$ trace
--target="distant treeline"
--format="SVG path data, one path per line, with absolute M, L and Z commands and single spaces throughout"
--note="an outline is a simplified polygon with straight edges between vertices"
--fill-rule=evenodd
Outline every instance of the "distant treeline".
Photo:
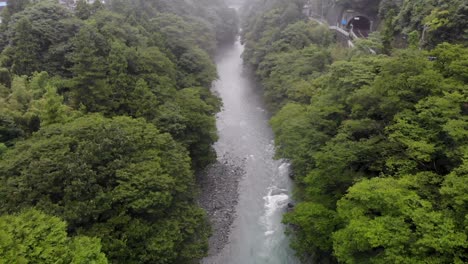
M 327 27 L 308 20 L 301 15 L 303 0 L 257 0 L 244 6 L 243 39 L 246 46 L 244 61 L 255 70 L 256 75 L 263 85 L 265 96 L 274 115 L 270 121 L 276 137 L 277 156 L 291 161 L 296 184 L 295 197 L 298 202 L 293 211 L 285 215 L 284 222 L 290 225 L 293 247 L 304 262 L 321 263 L 468 263 L 468 115 L 468 62 L 466 1 L 400 1 L 402 5 L 394 5 L 395 1 L 381 1 L 377 9 L 381 9 L 382 29 L 368 38 L 357 42 L 354 49 L 345 48 L 336 43 L 335 37 Z M 395 49 L 393 39 L 406 32 L 410 35 L 404 49 Z M 424 29 L 426 36 L 422 46 L 420 40 Z M 373 47 L 377 54 L 370 54 L 368 47 Z
M 79 0 L 74 11 L 54 1 L 11 0 L 3 11 L 0 34 L 0 262 L 18 263 L 194 263 L 206 254 L 209 229 L 204 212 L 195 202 L 197 190 L 193 171 L 203 168 L 216 157 L 211 144 L 217 139 L 214 114 L 220 109 L 220 100 L 210 93 L 209 87 L 218 74 L 211 58 L 220 42 L 232 40 L 237 32 L 237 15 L 220 0 L 110 0 L 104 4 L 97 0 L 92 4 Z

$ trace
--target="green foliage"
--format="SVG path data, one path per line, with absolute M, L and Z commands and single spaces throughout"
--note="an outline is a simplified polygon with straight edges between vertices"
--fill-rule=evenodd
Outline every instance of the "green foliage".
M 70 108 L 63 104 L 63 97 L 59 95 L 54 87 L 49 86 L 41 101 L 43 104 L 40 111 L 41 111 L 39 115 L 41 119 L 41 125 L 47 125 L 57 123 L 64 123 L 68 120 L 71 115 L 70 111 L 71 112 Z
M 217 138 L 214 115 L 219 109 L 220 105 L 219 99 L 210 94 L 206 89 L 200 88 L 186 88 L 177 92 L 175 102 L 166 102 L 160 106 L 160 115 L 157 116 L 155 121 L 162 130 L 171 134 L 176 139 L 187 147 L 191 154 L 194 166 L 199 168 L 203 167 L 212 161 L 215 155 L 211 145 Z
M 412 31 L 408 36 L 409 38 L 408 43 L 409 41 L 409 46 L 412 48 L 417 48 L 419 45 L 420 39 L 420 35 L 418 31 Z
M 0 26 L 1 29 L 4 30 L 6 29 L 13 15 L 24 10 L 27 6 L 31 4 L 31 0 L 10 0 L 7 5 L 2 11 L 2 22 Z
M 314 118 L 314 114 L 309 111 L 306 106 L 298 104 L 289 103 L 282 108 L 271 120 L 272 127 L 275 134 L 276 152 L 279 157 L 284 157 L 293 161 L 293 168 L 296 178 L 304 176 L 310 169 L 313 164 L 313 150 L 317 149 L 331 137 L 324 132 L 318 130 L 310 120 L 312 118 L 317 122 L 319 118 Z M 330 125 L 328 124 L 322 122 L 322 125 Z
M 278 51 L 299 50 L 304 48 L 312 43 L 322 45 L 327 45 L 331 43 L 331 34 L 327 28 L 319 25 L 315 22 L 310 21 L 306 22 L 302 21 L 299 21 L 295 23 L 290 25 L 284 29 L 281 33 L 280 40 L 272 46 Z
M 152 21 L 154 27 L 161 31 L 165 37 L 168 46 L 176 56 L 181 56 L 183 51 L 192 46 L 202 47 L 207 52 L 214 52 L 216 45 L 213 29 L 208 27 L 210 25 L 202 20 L 194 19 L 193 18 L 187 21 L 177 15 L 171 14 L 161 14 Z
M 466 149 L 465 152 L 465 157 L 463 158 L 463 162 L 458 168 L 454 169 L 451 173 L 447 175 L 440 190 L 443 199 L 443 205 L 454 209 L 450 213 L 455 220 L 458 227 L 462 228 L 467 226 L 468 219 L 466 219 L 468 198 L 467 193 L 467 178 L 468 168 L 466 158 Z M 466 131 L 465 136 L 466 138 Z
M 468 4 L 462 0 L 451 0 L 442 2 L 433 0 L 428 1 L 424 0 L 411 1 L 405 0 L 400 7 L 396 8 L 398 12 L 397 19 L 393 22 L 396 30 L 407 35 L 415 30 L 422 34 L 424 30 L 426 35 L 424 40 L 422 39 L 424 46 L 433 47 L 445 41 L 458 42 L 462 43 L 468 41 L 468 33 L 466 30 L 468 23 L 468 15 L 467 17 Z
M 260 64 L 257 71 L 257 75 L 264 79 L 265 95 L 270 105 L 273 109 L 277 109 L 289 100 L 293 100 L 301 102 L 309 102 L 311 93 L 310 88 L 310 81 L 321 74 L 331 62 L 331 54 L 326 50 L 320 48 L 314 45 L 310 45 L 302 49 L 288 52 L 273 53 L 265 57 L 264 61 Z
M 448 43 L 443 43 L 439 45 L 433 50 L 429 53 L 436 58 L 435 65 L 438 70 L 446 77 L 450 77 L 466 83 L 468 82 L 468 73 L 464 70 L 468 64 L 467 48 L 460 45 L 452 45 Z
M 396 177 L 410 173 L 414 174 L 423 171 L 430 171 L 435 175 L 428 186 L 416 188 L 432 190 L 423 192 L 429 203 L 438 203 L 439 199 L 437 194 L 441 178 L 454 169 L 462 162 L 460 158 L 466 150 L 466 143 L 459 140 L 465 137 L 463 131 L 467 121 L 461 114 L 464 96 L 460 93 L 463 85 L 451 79 L 444 79 L 441 74 L 435 70 L 436 64 L 431 64 L 420 54 L 413 54 L 407 51 L 392 58 L 381 58 L 367 59 L 365 64 L 357 64 L 350 62 L 336 62 L 330 67 L 329 72 L 315 82 L 320 89 L 313 93 L 310 106 L 297 106 L 297 113 L 284 118 L 280 117 L 292 109 L 284 107 L 272 120 L 273 128 L 277 136 L 277 142 L 281 156 L 292 159 L 293 166 L 300 174 L 296 177 L 304 185 L 301 198 L 333 209 L 355 182 L 365 178 L 386 174 Z M 342 253 L 344 245 L 351 237 L 356 238 L 357 229 L 350 229 L 348 236 L 342 229 L 337 228 L 337 235 L 332 238 L 336 245 L 333 252 L 342 262 L 361 263 L 370 260 L 384 263 L 401 261 L 405 262 L 422 261 L 433 256 L 417 253 L 417 249 L 407 252 L 394 251 L 396 256 L 408 256 L 403 261 L 391 256 L 379 258 L 382 249 L 394 250 L 390 244 L 381 244 L 364 249 L 360 246 L 356 249 L 350 249 L 353 253 Z M 444 219 L 440 218 L 443 212 L 435 210 L 436 221 L 448 226 L 457 234 L 461 232 L 460 226 L 452 224 L 460 221 L 456 217 Z M 461 249 L 459 244 L 453 248 L 438 249 L 442 252 L 449 252 L 439 261 L 448 262 L 456 259 Z M 318 242 L 312 241 L 297 244 L 299 252 L 317 252 Z M 375 228 L 370 224 L 362 223 L 362 219 L 350 216 L 350 225 L 361 225 L 367 228 Z M 295 224 L 302 213 L 294 211 L 286 221 Z M 302 229 L 309 228 L 305 222 L 299 222 Z M 378 201 L 383 198 L 368 198 Z M 421 213 L 430 215 L 430 210 Z M 447 129 L 454 129 L 448 135 Z M 390 230 L 389 235 L 397 232 Z M 433 246 L 428 242 L 427 247 Z
M 11 88 L 12 77 L 11 76 L 10 72 L 5 68 L 1 68 L 0 71 L 0 84 L 4 85 L 6 89 L 7 88 Z
M 233 39 L 237 30 L 237 19 L 234 11 L 218 0 L 188 1 L 112 1 L 108 3 L 79 1 L 74 12 L 55 1 L 17 1 L 11 1 L 3 13 L 0 42 L 1 49 L 0 92 L 0 214 L 17 213 L 26 208 L 32 207 L 64 219 L 68 224 L 64 239 L 70 259 L 55 260 L 52 256 L 45 256 L 43 263 L 98 263 L 100 248 L 95 239 L 81 237 L 87 235 L 100 238 L 104 250 L 112 263 L 194 263 L 206 255 L 209 230 L 204 213 L 195 203 L 196 188 L 193 170 L 199 170 L 215 159 L 212 143 L 217 139 L 214 114 L 220 109 L 219 99 L 210 93 L 211 82 L 218 76 L 212 58 L 218 43 Z
M 266 99 L 275 114 L 271 120 L 275 138 L 277 156 L 291 161 L 297 188 L 295 194 L 299 202 L 292 211 L 285 215 L 284 222 L 291 225 L 292 246 L 303 260 L 324 263 L 463 263 L 467 261 L 466 178 L 467 131 L 468 127 L 466 100 L 467 81 L 466 70 L 468 52 L 465 46 L 443 43 L 428 51 L 415 50 L 421 42 L 422 28 L 426 23 L 425 40 L 429 47 L 439 43 L 434 32 L 457 43 L 462 37 L 447 36 L 458 30 L 452 22 L 454 12 L 462 5 L 448 4 L 435 1 L 405 1 L 401 6 L 393 1 L 380 1 L 380 13 L 385 20 L 384 30 L 356 43 L 356 49 L 335 55 L 340 48 L 331 45 L 326 32 L 312 22 L 294 21 L 283 24 L 281 18 L 288 8 L 287 1 L 255 1 L 244 25 L 243 36 L 246 46 L 244 61 L 252 67 L 263 86 Z M 399 51 L 391 45 L 397 32 L 411 32 L 411 48 Z M 363 5 L 369 1 L 341 1 L 353 6 Z M 387 55 L 372 55 L 369 46 L 378 54 L 382 53 Z
M 292 225 L 300 227 L 301 231 L 295 239 L 293 243 L 295 243 L 293 246 L 300 252 L 306 252 L 311 250 L 310 246 L 316 251 L 322 252 L 322 256 L 326 252 L 330 251 L 332 247 L 332 240 L 329 234 L 335 229 L 339 222 L 338 217 L 335 211 L 327 209 L 327 208 L 319 204 L 307 202 L 298 205 L 294 210 L 294 214 L 286 214 L 283 221 Z
M 83 20 L 84 20 L 88 19 L 91 15 L 91 5 L 85 0 L 78 0 L 76 4 L 75 12 L 77 17 Z M 97 2 L 99 2 L 98 0 Z
M 3 53 L 5 58 L 3 62 L 4 66 L 13 67 L 13 72 L 17 74 L 30 74 L 34 71 L 46 71 L 52 74 L 68 75 L 67 67 L 69 62 L 65 58 L 71 47 L 69 40 L 76 32 L 81 25 L 81 21 L 73 17 L 72 12 L 61 5 L 52 1 L 41 1 L 36 4 L 30 6 L 23 11 L 13 15 L 6 31 L 6 41 L 8 44 Z M 18 60 L 29 60 L 24 62 Z M 27 63 L 28 65 L 20 66 Z
M 355 41 L 355 48 L 353 51 L 353 55 L 360 54 L 380 54 L 385 53 L 384 39 L 383 38 L 380 33 L 376 32 L 371 32 L 368 37 L 364 39 L 359 39 Z
M 264 81 L 265 94 L 270 106 L 273 110 L 277 110 L 290 100 L 298 101 L 304 103 L 309 101 L 311 93 L 310 88 L 310 81 L 321 74 L 331 62 L 332 58 L 329 50 L 323 47 L 330 44 L 332 40 L 331 34 L 327 28 L 311 21 L 306 22 L 300 21 L 293 23 L 286 27 L 280 33 L 276 24 L 280 22 L 282 14 L 279 9 L 273 9 L 264 16 L 258 19 L 252 26 L 251 32 L 245 33 L 244 37 L 247 42 L 243 56 L 245 61 L 250 64 L 256 69 L 256 73 L 259 78 Z
M 242 25 L 244 29 L 249 29 L 242 32 L 242 38 L 246 43 L 245 50 L 242 56 L 246 62 L 256 68 L 264 58 L 273 49 L 281 49 L 285 47 L 281 40 L 281 31 L 289 26 L 288 32 L 286 34 L 289 42 L 296 41 L 295 45 L 303 46 L 307 46 L 312 43 L 304 43 L 308 41 L 317 40 L 313 38 L 321 38 L 325 43 L 329 37 L 317 34 L 324 29 L 315 29 L 309 30 L 301 26 L 305 24 L 310 26 L 311 22 L 305 23 L 300 21 L 302 17 L 301 10 L 303 6 L 302 1 L 291 1 L 273 0 L 261 2 L 253 1 L 248 7 L 249 11 L 245 17 Z M 275 41 L 280 41 L 275 45 L 278 47 L 274 47 Z M 291 25 L 297 22 L 297 25 Z M 255 12 L 259 13 L 257 16 Z
M 31 77 L 29 81 L 23 77 L 14 77 L 11 87 L 0 100 L 1 104 L 0 109 L 2 112 L 0 124 L 0 141 L 8 145 L 12 145 L 17 140 L 24 136 L 29 136 L 38 130 L 42 126 L 54 123 L 63 123 L 80 115 L 64 104 L 64 98 L 57 93 L 56 87 L 60 80 L 51 78 L 45 71 L 40 73 L 36 73 Z
M 73 52 L 70 56 L 70 60 L 73 64 L 71 71 L 74 77 L 72 81 L 72 94 L 74 99 L 73 106 L 77 109 L 79 105 L 83 104 L 89 112 L 95 112 L 104 111 L 113 106 L 109 106 L 105 103 L 112 103 L 108 101 L 111 95 L 111 89 L 106 84 L 104 79 L 105 75 L 105 68 L 104 51 L 100 44 L 105 41 L 103 36 L 93 28 L 85 26 L 80 31 L 73 39 Z
M 37 126 L 32 124 L 37 117 L 37 113 L 32 112 L 30 108 L 33 98 L 33 92 L 28 89 L 28 83 L 24 77 L 17 77 L 13 79 L 10 91 L 8 89 L 5 97 L 0 99 L 0 107 L 1 113 L 0 140 L 7 145 L 11 145 L 18 138 L 26 134 L 30 134 L 38 130 Z
M 79 264 L 90 263 L 103 264 L 108 263 L 106 257 L 101 251 L 101 244 L 99 239 L 81 236 L 71 238 L 67 237 L 66 227 L 66 223 L 57 217 L 49 216 L 37 210 L 28 209 L 19 214 L 11 215 L 4 215 L 0 217 L 0 254 L 2 257 L 0 263 L 68 263 Z
M 28 19 L 24 18 L 19 20 L 14 29 L 16 35 L 12 38 L 12 42 L 15 47 L 7 51 L 12 54 L 11 62 L 12 64 L 12 70 L 15 74 L 22 75 L 27 75 L 33 72 L 38 69 L 39 59 L 39 47 L 32 33 L 32 27 L 31 23 Z
M 10 151 L 4 154 L 0 163 L 2 209 L 3 213 L 33 206 L 45 212 L 60 216 L 67 221 L 72 234 L 84 234 L 101 238 L 104 251 L 110 260 L 128 263 L 165 263 L 196 258 L 203 255 L 206 236 L 204 216 L 200 209 L 191 204 L 193 197 L 194 180 L 190 168 L 190 159 L 184 149 L 167 134 L 160 134 L 156 128 L 140 119 L 136 120 L 126 117 L 119 117 L 108 119 L 95 115 L 90 115 L 66 124 L 51 125 L 43 128 L 30 139 L 20 142 Z
M 200 49 L 194 48 L 182 53 L 178 61 L 178 67 L 181 71 L 178 79 L 180 87 L 186 87 L 197 86 L 208 87 L 211 83 L 217 76 L 216 69 L 210 60 L 209 56 L 204 52 Z
M 4 143 L 0 143 L 0 157 L 5 151 L 6 153 L 7 147 Z
M 349 193 L 338 203 L 338 215 L 347 222 L 346 227 L 334 233 L 334 251 L 338 259 L 344 263 L 379 263 L 400 262 L 425 263 L 428 259 L 437 263 L 461 263 L 466 257 L 465 253 L 467 241 L 467 235 L 461 230 L 457 228 L 453 220 L 446 213 L 436 211 L 429 201 L 421 198 L 411 187 L 414 177 L 407 176 L 400 179 L 385 178 L 377 178 L 360 182 L 349 189 Z

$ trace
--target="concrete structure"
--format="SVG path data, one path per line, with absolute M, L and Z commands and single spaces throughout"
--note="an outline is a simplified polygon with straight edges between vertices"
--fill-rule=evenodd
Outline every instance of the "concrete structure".
M 370 14 L 370 15 L 350 9 L 345 9 L 339 6 L 324 6 L 323 3 L 329 0 L 309 0 L 305 5 L 303 9 L 303 14 L 307 16 L 311 20 L 323 25 L 327 25 L 329 29 L 335 32 L 336 34 L 337 41 L 348 47 L 352 48 L 356 45 L 352 42 L 360 38 L 367 38 L 370 32 L 374 31 L 375 23 L 368 17 L 374 17 L 375 15 Z M 370 53 L 376 53 L 373 49 L 368 48 Z M 320 14 L 316 11 L 320 11 Z
M 379 21 L 377 15 L 366 10 L 359 6 L 344 6 L 335 4 L 335 1 L 327 0 L 308 0 L 305 5 L 303 11 L 305 15 L 325 21 L 330 25 L 342 28 L 348 31 L 354 29 L 356 35 L 361 35 L 361 37 L 366 37 L 371 32 L 376 30 Z

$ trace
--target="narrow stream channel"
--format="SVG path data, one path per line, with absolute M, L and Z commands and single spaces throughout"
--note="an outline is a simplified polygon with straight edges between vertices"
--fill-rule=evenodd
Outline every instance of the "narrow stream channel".
M 233 223 L 228 243 L 219 254 L 205 259 L 203 262 L 207 264 L 261 264 L 266 263 L 291 264 L 298 263 L 293 252 L 289 247 L 289 242 L 284 232 L 284 227 L 281 223 L 282 216 L 285 211 L 290 198 L 291 184 L 289 177 L 289 165 L 283 161 L 273 159 L 274 153 L 274 147 L 273 134 L 268 123 L 269 115 L 265 109 L 260 90 L 243 67 L 241 56 L 244 48 L 238 40 L 233 44 L 220 49 L 216 61 L 219 75 L 219 79 L 214 85 L 213 89 L 221 98 L 223 102 L 223 108 L 217 117 L 217 125 L 219 136 L 219 140 L 215 145 L 218 157 L 230 157 L 237 160 L 242 160 L 245 172 L 239 183 L 239 198 L 236 210 L 236 217 Z

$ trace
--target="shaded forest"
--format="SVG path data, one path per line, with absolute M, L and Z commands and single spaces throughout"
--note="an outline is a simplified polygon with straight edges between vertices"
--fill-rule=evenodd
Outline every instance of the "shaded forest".
M 159 0 L 112 0 L 103 4 L 98 0 L 91 4 L 79 0 L 73 10 L 55 1 L 11 0 L 2 13 L 3 21 L 0 28 L 0 253 L 3 261 L 22 263 L 192 263 L 206 255 L 209 231 L 204 211 L 195 203 L 197 192 L 194 172 L 204 167 L 216 157 L 211 145 L 217 139 L 214 114 L 220 109 L 221 101 L 208 90 L 217 76 L 212 57 L 218 44 L 232 40 L 237 32 L 237 19 L 234 11 L 218 0 L 189 1 Z
M 467 6 L 465 1 L 374 1 L 382 21 L 379 31 L 357 42 L 354 49 L 343 48 L 328 27 L 309 20 L 301 14 L 304 1 L 269 0 L 265 1 L 253 1 L 244 8 L 242 39 L 246 46 L 244 62 L 254 70 L 263 87 L 265 96 L 274 115 L 270 121 L 276 137 L 277 157 L 291 160 L 296 186 L 295 197 L 298 202 L 293 210 L 285 215 L 284 222 L 289 224 L 293 247 L 305 263 L 468 263 L 467 247 L 468 179 L 468 114 L 467 93 L 468 89 Z M 377 54 L 370 54 L 369 47 L 375 50 Z

